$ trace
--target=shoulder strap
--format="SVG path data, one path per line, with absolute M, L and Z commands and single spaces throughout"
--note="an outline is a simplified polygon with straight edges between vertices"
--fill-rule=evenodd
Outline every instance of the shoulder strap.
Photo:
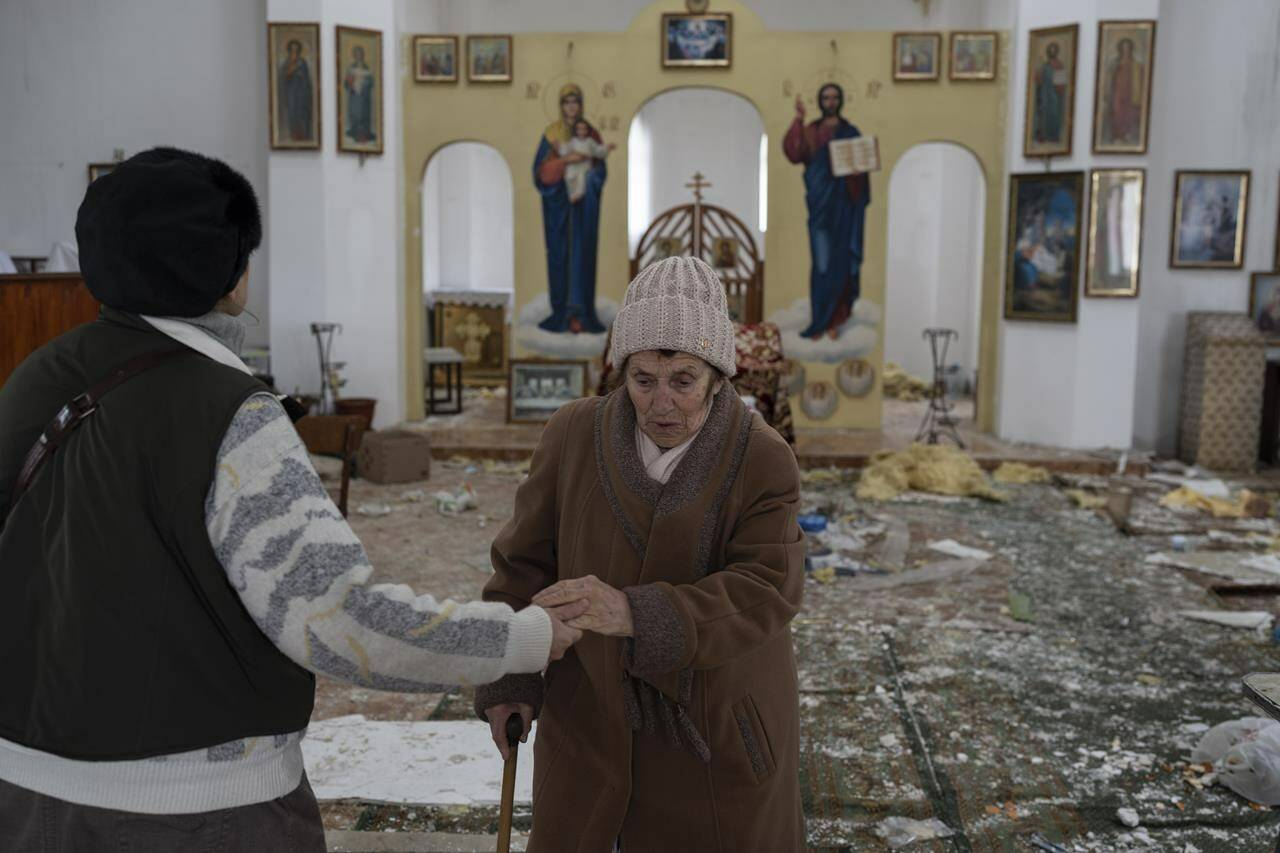
M 130 379 L 154 367 L 182 357 L 201 355 L 187 346 L 174 349 L 148 352 L 118 365 L 94 385 L 62 407 L 45 428 L 26 456 L 10 499 L 9 508 L 14 506 L 30 485 L 40 467 L 81 423 L 94 412 L 103 396 Z

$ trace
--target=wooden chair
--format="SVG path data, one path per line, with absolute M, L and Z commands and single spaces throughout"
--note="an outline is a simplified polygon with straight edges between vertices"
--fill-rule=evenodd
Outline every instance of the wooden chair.
M 358 416 L 314 415 L 301 418 L 295 425 L 309 453 L 340 456 L 342 463 L 340 485 L 334 501 L 343 517 L 347 516 L 349 482 L 356 454 L 367 425 L 365 418 Z

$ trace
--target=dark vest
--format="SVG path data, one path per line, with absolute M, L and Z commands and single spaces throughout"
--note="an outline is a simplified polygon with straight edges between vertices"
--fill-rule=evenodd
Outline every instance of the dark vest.
M 80 760 L 136 759 L 206 747 L 246 737 L 282 734 L 306 727 L 314 699 L 314 677 L 279 651 L 250 619 L 212 548 L 205 526 L 205 500 L 213 481 L 220 440 L 242 401 L 266 387 L 250 376 L 199 355 L 162 364 L 119 385 L 38 472 L 28 492 L 10 507 L 9 500 L 23 457 L 56 411 L 118 364 L 145 352 L 174 348 L 179 344 L 137 317 L 104 309 L 100 318 L 59 337 L 27 358 L 0 389 L 0 716 L 0 737 L 36 749 Z

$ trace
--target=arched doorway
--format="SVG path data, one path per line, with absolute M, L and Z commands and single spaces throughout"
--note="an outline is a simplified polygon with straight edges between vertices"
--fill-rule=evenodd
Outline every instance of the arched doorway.
M 932 353 L 921 332 L 928 327 L 952 328 L 959 334 L 947 351 L 948 385 L 958 402 L 957 417 L 972 418 L 980 349 L 980 325 L 986 195 L 984 174 L 979 160 L 967 149 L 954 143 L 932 142 L 913 146 L 898 159 L 889 179 L 884 344 L 885 363 L 894 362 L 909 374 L 929 382 L 933 374 Z M 885 424 L 897 413 L 896 406 L 885 405 Z
M 422 225 L 422 282 L 424 310 L 423 340 L 431 345 L 452 347 L 464 356 L 464 379 L 470 384 L 500 384 L 504 379 L 508 348 L 507 332 L 514 289 L 513 181 L 507 162 L 495 147 L 476 142 L 456 142 L 439 149 L 426 164 L 421 185 Z
M 763 272 L 764 234 L 767 227 L 767 138 L 759 111 L 746 97 L 712 87 L 690 87 L 665 91 L 648 100 L 634 116 L 628 134 L 628 235 L 633 267 L 670 254 L 694 254 L 716 266 L 726 284 L 731 305 L 744 320 L 758 320 Z M 694 175 L 699 175 L 698 188 L 690 187 Z

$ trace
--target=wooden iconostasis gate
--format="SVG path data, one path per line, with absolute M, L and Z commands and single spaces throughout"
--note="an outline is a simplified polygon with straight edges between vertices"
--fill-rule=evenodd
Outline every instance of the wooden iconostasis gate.
M 672 208 L 657 217 L 644 233 L 630 262 L 630 276 L 633 280 L 640 270 L 657 261 L 672 256 L 686 255 L 702 259 L 714 268 L 724 283 L 730 314 L 736 323 L 759 323 L 762 319 L 764 275 L 764 260 L 760 254 L 754 234 L 738 217 L 721 207 L 697 201 Z

